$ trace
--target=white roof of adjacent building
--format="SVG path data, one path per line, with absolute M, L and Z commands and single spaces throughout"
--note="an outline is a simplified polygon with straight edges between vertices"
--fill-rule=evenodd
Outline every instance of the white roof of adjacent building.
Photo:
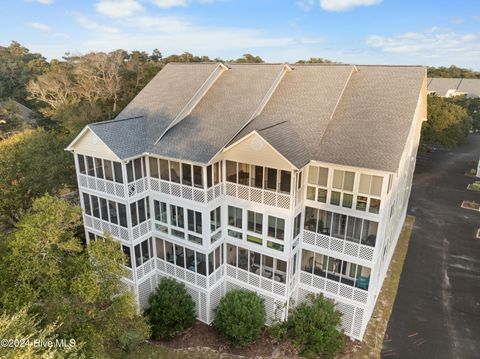
M 426 80 L 426 69 L 419 66 L 364 66 L 325 64 L 292 65 L 280 64 L 181 64 L 169 63 L 154 78 L 114 120 L 87 125 L 120 159 L 128 159 L 145 153 L 206 164 L 225 148 L 255 131 L 296 167 L 300 168 L 312 160 L 393 172 L 397 170 Z M 74 148 L 75 140 L 68 148 Z
M 454 78 L 428 78 L 428 82 L 427 86 L 429 92 L 434 92 L 438 96 L 444 97 L 448 97 L 453 96 L 459 94 L 466 94 L 472 97 L 480 97 L 480 79 Z

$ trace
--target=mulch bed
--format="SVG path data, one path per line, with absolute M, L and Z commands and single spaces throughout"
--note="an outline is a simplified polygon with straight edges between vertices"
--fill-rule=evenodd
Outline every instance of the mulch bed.
M 161 345 L 173 349 L 184 349 L 198 347 L 207 347 L 212 349 L 219 353 L 234 357 L 259 358 L 299 358 L 297 349 L 287 340 L 283 340 L 279 342 L 268 333 L 265 329 L 260 338 L 254 343 L 248 347 L 242 348 L 231 347 L 225 339 L 220 334 L 215 327 L 207 325 L 201 322 L 197 321 L 194 326 L 182 334 L 169 341 L 163 341 L 157 342 Z M 347 339 L 345 350 L 336 358 L 347 358 L 358 349 L 359 343 Z

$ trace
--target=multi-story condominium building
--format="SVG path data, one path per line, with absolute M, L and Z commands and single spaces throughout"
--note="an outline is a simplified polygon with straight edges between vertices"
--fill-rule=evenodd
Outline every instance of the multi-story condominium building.
M 286 318 L 289 306 L 303 301 L 308 293 L 322 293 L 333 300 L 341 311 L 344 331 L 353 338 L 362 338 L 391 259 L 405 217 L 422 121 L 426 119 L 426 70 L 420 67 L 385 66 L 255 64 L 168 64 L 114 120 L 87 125 L 67 149 L 74 153 L 87 240 L 91 241 L 108 232 L 118 241 L 129 259 L 126 284 L 135 294 L 141 307 L 148 305 L 148 299 L 161 277 L 172 277 L 184 283 L 195 302 L 199 320 L 211 324 L 220 298 L 230 289 L 243 288 L 254 291 L 264 298 L 268 318 Z
M 466 96 L 470 98 L 478 98 L 480 95 L 480 79 L 458 78 L 427 78 L 427 84 L 428 94 L 437 95 L 435 96 L 445 97 Z

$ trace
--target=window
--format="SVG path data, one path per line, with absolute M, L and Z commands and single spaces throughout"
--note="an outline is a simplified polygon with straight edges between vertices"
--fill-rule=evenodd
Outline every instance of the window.
M 158 159 L 153 157 L 149 157 L 149 162 L 150 176 L 152 177 L 159 178 L 159 172 L 158 163 Z
M 312 166 L 310 166 L 309 169 L 308 183 L 312 185 L 316 185 L 326 187 L 328 182 L 328 168 Z
M 221 207 L 217 207 L 217 208 L 211 211 L 210 214 L 211 226 L 211 230 L 212 234 L 214 232 L 221 227 Z
M 163 239 L 157 237 L 156 240 L 156 252 L 157 258 L 164 260 L 166 259 L 165 254 L 164 243 Z
M 314 201 L 315 199 L 316 192 L 316 188 L 311 186 L 307 186 L 306 197 L 309 201 L 310 200 Z
M 182 166 L 182 184 L 184 185 L 191 186 L 192 184 L 192 166 L 189 164 L 182 163 L 181 168 Z
M 148 238 L 148 239 L 135 246 L 135 251 L 136 267 L 138 267 L 143 264 L 145 263 L 152 257 L 153 253 L 152 238 Z
M 334 170 L 333 181 L 332 187 L 338 189 L 349 191 L 353 191 L 353 187 L 355 175 L 355 173 L 353 172 L 338 170 Z
M 210 166 L 207 166 L 207 173 L 206 171 L 207 179 L 207 188 L 213 187 L 212 186 L 213 182 L 212 165 L 208 165 Z
M 176 183 L 180 183 L 180 166 L 179 162 L 174 161 L 170 161 L 170 179 L 171 181 Z
M 271 190 L 276 191 L 277 189 L 277 170 L 275 169 L 270 168 L 266 168 L 266 177 L 265 188 Z
M 263 224 L 263 215 L 260 213 L 255 212 L 251 211 L 248 211 L 248 230 L 255 233 L 262 234 Z
M 247 233 L 247 241 L 260 245 L 264 244 L 262 239 L 255 236 L 249 235 Z
M 238 183 L 244 185 L 248 186 L 249 185 L 250 173 L 249 171 L 250 167 L 248 164 L 240 163 L 238 163 Z
M 202 253 L 196 252 L 197 264 L 197 273 L 206 276 L 206 265 L 207 267 L 206 259 L 206 255 Z
M 175 227 L 184 228 L 184 211 L 182 207 L 173 205 L 170 205 L 170 224 Z
M 103 198 L 99 198 L 100 202 L 100 205 L 101 219 L 108 222 L 109 220 L 108 208 L 108 204 L 107 200 Z
M 92 215 L 91 211 L 90 198 L 88 194 L 84 193 L 83 192 L 83 197 L 84 207 L 85 213 L 88 215 Z
M 79 166 L 79 170 L 81 174 L 86 174 L 85 161 L 85 160 L 84 156 L 79 154 L 80 155 L 77 155 L 78 164 Z
M 360 177 L 359 192 L 363 194 L 377 196 L 381 196 L 381 193 L 383 181 L 383 177 L 379 176 L 361 174 Z
M 357 198 L 356 209 L 360 211 L 366 211 L 367 204 L 368 198 L 364 196 L 357 196 Z
M 130 204 L 131 215 L 132 221 L 132 226 L 135 226 L 146 221 L 146 220 L 150 218 L 149 215 L 149 208 L 148 197 L 145 197 L 135 202 Z
M 200 188 L 204 188 L 203 183 L 203 168 L 199 166 L 193 166 L 193 182 L 195 187 Z
M 219 183 L 220 183 L 221 179 L 221 175 L 222 171 L 221 162 L 216 162 L 213 167 L 213 173 L 214 183 L 215 185 Z
M 133 161 L 134 167 L 135 180 L 137 180 L 143 177 L 143 172 L 144 174 L 142 163 L 142 159 L 140 158 L 138 158 Z
M 352 208 L 353 200 L 353 196 L 352 194 L 344 193 L 343 195 L 342 206 L 346 208 Z
M 156 200 L 154 200 L 154 210 L 155 220 L 159 221 L 163 223 L 168 223 L 167 218 L 167 204 L 163 202 L 160 202 Z
M 295 217 L 294 221 L 294 225 L 293 238 L 295 238 L 299 235 L 301 227 L 301 213 L 300 213 Z
M 226 180 L 230 182 L 237 183 L 237 163 L 232 161 L 228 161 L 227 159 L 226 164 Z
M 322 203 L 326 203 L 327 201 L 327 192 L 329 192 L 325 189 L 319 188 L 318 189 L 317 201 Z
M 125 258 L 125 264 L 128 268 L 132 268 L 131 257 L 131 251 L 130 247 L 126 246 L 122 244 L 122 250 L 124 254 Z
M 92 212 L 94 217 L 99 218 L 100 218 L 99 205 L 98 197 L 92 195 L 91 197 L 92 207 Z
M 341 192 L 333 191 L 331 192 L 331 196 L 330 203 L 333 205 L 340 205 Z
M 102 159 L 96 158 L 94 158 L 95 166 L 96 177 L 101 178 L 103 179 L 104 177 L 103 170 L 103 166 Z
M 227 264 L 237 267 L 237 247 L 233 245 L 229 244 L 227 244 Z
M 202 234 L 202 216 L 201 212 L 194 211 L 190 209 L 187 210 L 188 229 L 193 232 L 200 234 Z
M 284 219 L 276 217 L 270 216 L 268 218 L 268 236 L 274 238 L 282 240 L 284 239 L 285 221 Z
M 170 174 L 168 160 L 161 159 L 159 160 L 160 170 L 160 178 L 161 180 L 170 181 L 170 179 L 169 172 Z
M 254 176 L 253 181 L 252 179 L 251 185 L 258 188 L 262 188 L 263 186 L 263 169 L 265 169 L 261 166 L 251 166 L 255 168 L 254 169 L 252 172 L 252 173 Z
M 231 206 L 228 206 L 228 225 L 233 226 L 238 228 L 242 228 L 242 209 L 240 208 L 235 207 Z
M 86 156 L 86 165 L 87 172 L 89 176 L 95 176 L 94 163 L 93 158 L 89 156 Z
M 123 177 L 121 164 L 118 162 L 113 162 L 114 174 L 115 178 L 115 182 L 119 183 L 123 183 Z
M 346 224 L 347 220 L 347 216 L 345 215 L 334 213 L 333 216 L 333 220 L 332 231 L 331 235 L 338 238 L 344 239 L 345 237 Z
M 114 176 L 113 171 L 112 161 L 108 160 L 103 160 L 103 171 L 105 175 L 105 179 L 108 180 L 112 181 L 114 180 Z
M 126 206 L 123 204 L 118 203 L 118 209 L 120 225 L 124 227 L 127 227 L 127 219 Z
M 275 250 L 282 251 L 283 253 L 284 249 L 284 245 L 279 244 L 271 241 L 267 241 L 267 247 Z
M 174 244 L 175 250 L 175 264 L 180 267 L 185 268 L 185 257 L 184 248 L 185 247 Z
M 372 213 L 378 214 L 379 212 L 380 206 L 380 202 L 382 202 L 378 199 L 371 198 L 370 201 L 369 212 Z
M 281 175 L 280 176 L 280 191 L 286 193 L 290 193 L 291 179 L 291 172 L 282 170 L 281 172 L 280 170 Z

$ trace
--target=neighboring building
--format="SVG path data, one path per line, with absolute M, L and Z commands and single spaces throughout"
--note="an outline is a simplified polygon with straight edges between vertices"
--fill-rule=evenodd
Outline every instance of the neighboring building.
M 452 97 L 461 95 L 465 95 L 473 98 L 480 97 L 480 79 L 454 78 L 428 78 L 427 89 L 428 87 L 428 94 L 434 94 L 441 97 Z
M 149 297 L 161 277 L 172 277 L 185 283 L 196 304 L 198 318 L 207 324 L 213 321 L 215 308 L 226 291 L 237 287 L 255 291 L 264 298 L 268 318 L 285 317 L 289 305 L 303 301 L 308 293 L 321 293 L 334 300 L 343 314 L 343 327 L 349 336 L 361 340 L 381 288 L 405 218 L 422 122 L 426 119 L 426 71 L 423 67 L 385 66 L 254 64 L 211 64 L 168 64 L 114 120 L 88 125 L 67 148 L 74 153 L 86 234 L 89 242 L 109 231 L 130 259 L 127 285 L 135 294 L 142 309 L 147 306 Z

